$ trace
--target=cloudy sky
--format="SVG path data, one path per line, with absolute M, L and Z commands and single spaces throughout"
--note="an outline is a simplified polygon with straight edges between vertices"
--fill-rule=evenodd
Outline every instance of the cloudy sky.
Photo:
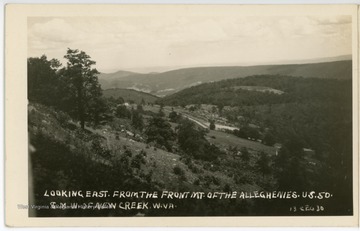
M 337 56 L 351 54 L 351 16 L 324 16 L 320 17 L 310 16 L 274 16 L 254 17 L 235 15 L 218 17 L 214 16 L 184 17 L 160 16 L 122 17 L 35 17 L 28 18 L 28 57 L 36 57 L 46 54 L 48 58 L 58 58 L 63 64 L 67 63 L 63 58 L 68 48 L 83 50 L 97 62 L 96 67 L 101 72 L 112 72 L 118 70 L 127 70 L 143 72 L 154 71 L 162 71 L 181 67 L 223 65 L 252 65 L 270 63 L 288 62 L 292 60 L 303 60 Z

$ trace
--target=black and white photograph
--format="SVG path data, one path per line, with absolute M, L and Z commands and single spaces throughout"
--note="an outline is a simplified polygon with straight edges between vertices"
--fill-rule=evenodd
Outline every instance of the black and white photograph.
M 127 5 L 116 14 L 62 14 L 31 15 L 26 18 L 26 63 L 27 136 L 27 203 L 17 203 L 17 209 L 26 211 L 28 218 L 74 217 L 283 217 L 349 217 L 357 215 L 354 182 L 354 131 L 354 78 L 354 26 L 358 23 L 348 11 L 304 11 L 291 15 L 279 5 L 276 14 L 261 14 L 234 6 L 182 5 L 139 6 L 126 10 Z

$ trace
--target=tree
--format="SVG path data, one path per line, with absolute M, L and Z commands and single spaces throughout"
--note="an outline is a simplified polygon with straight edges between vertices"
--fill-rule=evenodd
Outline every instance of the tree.
M 245 125 L 238 130 L 234 130 L 234 133 L 235 135 L 245 139 L 250 139 L 248 138 L 255 140 L 259 138 L 260 136 L 260 135 L 257 129 L 251 127 L 247 125 Z
M 260 156 L 261 155 L 256 164 L 258 170 L 262 173 L 263 177 L 271 172 L 270 162 L 270 158 L 269 157 L 266 153 L 262 152 L 261 152 Z
M 131 161 L 131 167 L 134 168 L 140 169 L 142 164 L 145 164 L 146 162 L 146 161 L 142 153 L 140 153 L 136 155 L 135 156 Z
M 267 132 L 264 137 L 263 142 L 265 145 L 272 146 L 276 143 L 275 138 L 273 134 L 274 133 L 268 132 Z
M 169 118 L 171 122 L 176 122 L 178 120 L 178 116 L 177 112 L 175 112 L 174 110 L 169 113 Z
M 86 120 L 91 106 L 96 107 L 97 103 L 89 103 L 95 101 L 100 98 L 102 94 L 100 85 L 98 81 L 97 75 L 99 72 L 94 68 L 91 67 L 97 63 L 89 58 L 92 58 L 84 52 L 77 49 L 73 50 L 68 47 L 67 54 L 63 57 L 67 59 L 67 65 L 64 71 L 65 79 L 69 92 L 71 95 L 71 100 L 69 103 L 73 102 L 73 109 L 79 120 L 81 125 L 81 128 L 84 129 Z
M 211 120 L 210 123 L 210 127 L 209 125 L 210 130 L 215 130 L 215 124 L 214 120 Z
M 142 130 L 144 126 L 143 118 L 139 110 L 132 110 L 132 125 L 137 129 Z
M 105 114 L 105 112 L 109 109 L 105 99 L 103 97 L 99 96 L 100 97 L 92 97 L 89 101 L 88 106 L 89 110 L 88 108 L 89 119 L 90 119 L 94 122 L 95 126 L 100 124 L 100 122 L 108 121 L 109 120 Z
M 182 119 L 184 120 L 180 121 L 178 128 L 177 126 L 177 131 L 178 141 L 181 149 L 186 153 L 190 155 L 196 156 L 200 149 L 201 143 L 203 139 L 204 135 L 201 131 L 198 131 L 195 127 L 194 123 L 187 119 Z
M 116 100 L 117 103 L 120 104 L 124 104 L 125 102 L 125 100 L 120 96 L 118 96 L 118 98 Z
M 181 181 L 185 181 L 186 180 L 186 176 L 185 172 L 181 167 L 177 166 L 175 166 L 173 170 L 174 173 L 179 176 L 179 180 Z
M 224 105 L 223 103 L 219 103 L 217 106 L 219 112 L 219 116 L 220 114 L 221 116 L 223 111 Z
M 53 106 L 58 106 L 59 102 L 59 98 L 58 95 L 60 91 L 61 84 L 59 84 L 59 80 L 56 73 L 57 69 L 61 66 L 60 62 L 56 59 L 48 60 L 46 56 L 43 55 L 39 58 L 28 58 L 27 63 L 28 87 L 28 97 L 29 101 L 33 101 Z
M 246 147 L 242 147 L 240 151 L 241 153 L 241 159 L 246 162 L 248 162 L 250 159 L 250 154 L 247 148 Z
M 147 136 L 147 141 L 148 143 L 152 142 L 156 142 L 158 145 L 163 146 L 169 151 L 173 150 L 172 149 L 172 143 L 175 139 L 175 135 L 172 129 L 171 130 L 171 125 L 161 117 L 158 116 L 154 116 L 150 121 L 148 127 L 147 127 L 145 132 Z
M 189 109 L 189 111 L 193 112 L 197 109 L 196 108 L 195 106 L 191 106 Z
M 160 107 L 158 112 L 158 116 L 163 117 L 165 116 L 164 109 L 163 110 L 164 106 L 161 102 Z
M 278 155 L 275 160 L 276 175 L 278 182 L 278 190 L 296 190 L 303 191 L 307 190 L 308 183 L 306 179 L 306 172 L 307 168 L 305 164 L 303 148 L 301 142 L 294 136 L 290 136 L 288 140 L 284 144 L 280 150 Z
M 197 130 L 194 123 L 187 119 L 182 119 L 179 124 L 177 128 L 177 133 L 178 141 L 180 148 L 184 151 L 186 155 L 192 156 L 197 159 L 201 159 L 211 161 L 216 159 L 222 154 L 218 147 L 209 143 L 204 137 L 205 133 L 203 130 Z
M 213 114 L 215 114 L 217 111 L 217 107 L 216 106 L 212 106 L 212 110 L 211 108 Z
M 115 113 L 117 117 L 122 118 L 128 119 L 131 118 L 131 113 L 127 108 L 125 105 L 118 105 L 116 109 L 116 112 Z
M 144 111 L 143 108 L 142 104 L 138 104 L 136 108 L 137 111 L 139 112 L 143 112 Z

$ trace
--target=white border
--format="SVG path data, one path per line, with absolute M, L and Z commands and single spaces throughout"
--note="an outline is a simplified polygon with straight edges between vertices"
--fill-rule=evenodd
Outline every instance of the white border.
M 156 4 L 165 3 L 169 4 L 169 1 L 133 1 L 7 1 L 2 4 L 9 3 L 50 3 L 80 3 L 120 3 L 124 4 L 135 3 L 149 3 Z M 250 4 L 248 3 L 257 4 L 261 4 L 270 3 L 267 1 L 260 1 L 254 0 L 256 1 L 173 1 L 170 3 L 179 3 L 184 4 L 188 3 L 205 4 L 225 4 L 223 3 L 230 4 Z M 290 1 L 292 2 L 286 1 L 271 1 L 272 4 L 281 4 L 285 3 L 290 4 L 296 4 L 300 3 L 304 4 L 312 4 L 316 3 L 319 4 L 325 4 L 330 2 L 328 1 Z M 331 1 L 331 3 L 338 3 L 342 4 L 349 3 L 355 3 L 359 5 L 360 1 Z M 354 101 L 354 114 L 357 116 L 354 118 L 358 118 L 358 103 Z M 358 86 L 358 82 L 356 78 L 352 86 Z M 357 150 L 358 152 L 358 145 L 354 143 L 354 151 Z M 0 87 L 4 92 L 4 86 L 0 82 Z M 4 126 L 4 124 L 1 124 L 4 121 L 0 119 L 0 126 Z M 0 67 L 3 71 L 3 62 L 1 62 Z M 5 217 L 1 213 L 4 210 L 1 210 L 0 217 Z M 354 61 L 356 65 L 358 63 L 357 58 Z M 358 97 L 357 93 L 354 91 L 354 96 Z M 358 133 L 358 129 L 354 129 L 354 132 Z M 3 114 L 1 112 L 0 117 L 3 118 Z M 3 187 L 2 181 L 0 179 L 0 183 Z M 358 120 L 356 120 L 356 125 L 358 125 Z M 354 160 L 354 164 L 358 163 Z M 357 173 L 357 180 L 359 179 Z M 292 219 L 295 217 L 291 217 Z M 1 191 L 4 192 L 4 190 Z M 355 83 L 356 80 L 356 85 Z

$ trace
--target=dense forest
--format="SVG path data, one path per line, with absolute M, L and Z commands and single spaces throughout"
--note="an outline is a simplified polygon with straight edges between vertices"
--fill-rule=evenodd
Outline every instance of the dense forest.
M 170 105 L 208 104 L 232 106 L 267 105 L 291 103 L 301 103 L 321 101 L 329 101 L 346 106 L 351 106 L 351 79 L 346 80 L 330 79 L 308 78 L 283 76 L 269 75 L 259 75 L 220 81 L 216 82 L 206 83 L 186 89 L 182 91 L 160 99 L 159 103 Z M 257 91 L 255 87 L 254 90 L 246 90 L 238 86 L 268 87 L 269 91 Z M 284 93 L 272 93 L 270 89 L 280 90 Z
M 89 203 L 89 198 L 44 197 L 44 192 L 52 190 L 86 190 L 97 191 L 106 190 L 110 192 L 120 189 L 133 192 L 138 191 L 213 192 L 295 192 L 299 194 L 312 192 L 331 192 L 332 198 L 318 202 L 327 209 L 321 212 L 311 211 L 293 213 L 291 207 L 314 203 L 309 197 L 299 198 L 295 201 L 279 199 L 226 199 L 222 200 L 189 198 L 180 200 L 162 198 L 161 203 L 173 203 L 177 206 L 172 209 L 157 209 L 111 210 L 57 209 L 30 211 L 31 216 L 229 216 L 280 215 L 352 215 L 352 87 L 351 80 L 322 79 L 266 75 L 241 78 L 203 84 L 157 100 L 154 104 L 140 99 L 138 93 L 134 99 L 119 96 L 105 97 L 98 81 L 98 71 L 94 68 L 95 62 L 83 51 L 68 49 L 64 57 L 67 61 L 64 67 L 58 60 L 48 60 L 46 56 L 28 58 L 28 118 L 30 150 L 29 155 L 31 175 L 29 179 L 31 204 L 46 205 L 54 201 L 58 203 Z M 176 108 L 180 105 L 186 113 L 194 115 L 201 104 L 213 105 L 216 114 L 238 128 L 233 131 L 217 131 L 215 122 L 211 121 L 209 129 L 204 129 Z M 97 197 L 97 202 L 126 202 L 125 198 Z M 131 202 L 141 202 L 141 199 L 131 198 Z M 160 202 L 149 198 L 148 202 Z M 275 144 L 280 144 L 280 149 L 275 148 Z

